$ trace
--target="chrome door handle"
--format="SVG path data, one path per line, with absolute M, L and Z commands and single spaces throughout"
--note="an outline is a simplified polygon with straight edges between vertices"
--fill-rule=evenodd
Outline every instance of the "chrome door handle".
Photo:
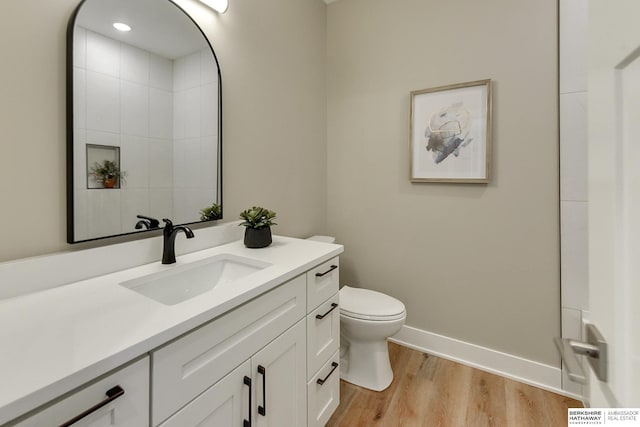
M 608 377 L 607 374 L 607 343 L 597 328 L 592 324 L 587 324 L 586 328 L 587 342 L 578 341 L 573 339 L 565 338 L 554 338 L 555 344 L 559 351 L 566 368 L 568 376 L 571 380 L 582 384 L 586 383 L 585 375 L 576 355 L 583 355 L 587 356 L 590 365 L 599 380 L 606 382 Z

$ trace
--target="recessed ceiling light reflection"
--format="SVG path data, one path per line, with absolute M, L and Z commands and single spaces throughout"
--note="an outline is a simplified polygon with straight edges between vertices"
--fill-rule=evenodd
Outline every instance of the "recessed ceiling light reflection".
M 131 30 L 131 27 L 128 25 L 123 23 L 117 22 L 115 23 L 113 23 L 113 27 L 122 32 L 127 32 Z

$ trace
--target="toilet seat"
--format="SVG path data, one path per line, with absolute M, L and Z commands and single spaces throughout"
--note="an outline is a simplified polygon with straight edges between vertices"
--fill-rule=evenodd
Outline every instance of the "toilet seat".
M 383 316 L 385 317 L 377 316 L 373 316 L 347 312 L 341 310 L 340 315 L 349 318 L 374 322 L 394 321 L 402 319 L 406 316 L 405 312 L 392 316 Z
M 374 321 L 390 321 L 402 319 L 406 316 L 405 306 L 402 302 L 388 295 L 371 290 L 344 286 L 340 291 L 340 311 L 341 315 L 356 319 Z

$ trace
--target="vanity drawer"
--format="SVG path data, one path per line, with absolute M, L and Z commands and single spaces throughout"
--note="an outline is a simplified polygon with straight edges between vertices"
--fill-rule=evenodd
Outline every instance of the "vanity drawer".
M 230 312 L 158 350 L 152 353 L 152 424 L 157 425 L 216 382 L 275 338 L 280 334 L 305 316 L 306 287 L 304 274 Z
M 326 363 L 325 363 L 313 378 L 307 383 L 308 413 L 308 427 L 321 427 L 325 425 L 338 406 L 340 399 L 340 391 L 339 350 L 336 351 Z
M 340 346 L 340 321 L 339 294 L 335 293 L 332 297 L 323 303 L 307 316 L 307 355 L 308 359 L 307 368 L 307 378 L 311 378 Z
M 144 358 L 100 380 L 77 391 L 39 412 L 15 424 L 9 423 L 13 426 L 24 427 L 59 426 L 73 419 L 91 408 L 95 409 L 77 421 L 73 426 L 94 427 L 102 426 L 135 427 L 148 425 L 149 411 L 149 357 Z M 102 406 L 96 407 L 100 403 L 106 403 Z
M 307 277 L 307 313 L 313 310 L 338 291 L 339 285 L 339 258 L 336 257 L 312 269 L 306 273 Z

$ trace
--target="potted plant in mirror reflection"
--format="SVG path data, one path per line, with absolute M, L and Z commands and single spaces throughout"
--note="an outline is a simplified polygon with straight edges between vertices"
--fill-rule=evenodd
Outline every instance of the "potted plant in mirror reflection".
M 94 163 L 90 170 L 90 174 L 95 181 L 101 182 L 104 188 L 110 188 L 119 187 L 120 182 L 125 182 L 126 171 L 122 171 L 115 161 L 105 160 L 101 163 L 95 162 Z
M 272 242 L 272 236 L 270 227 L 277 224 L 273 221 L 276 217 L 276 213 L 262 207 L 255 207 L 255 206 L 240 213 L 240 218 L 244 220 L 240 225 L 246 227 L 245 231 L 244 242 L 245 246 L 249 248 L 261 248 L 269 246 Z
M 218 220 L 222 218 L 222 210 L 220 205 L 214 202 L 212 205 L 204 208 L 200 210 L 200 220 L 203 221 Z

